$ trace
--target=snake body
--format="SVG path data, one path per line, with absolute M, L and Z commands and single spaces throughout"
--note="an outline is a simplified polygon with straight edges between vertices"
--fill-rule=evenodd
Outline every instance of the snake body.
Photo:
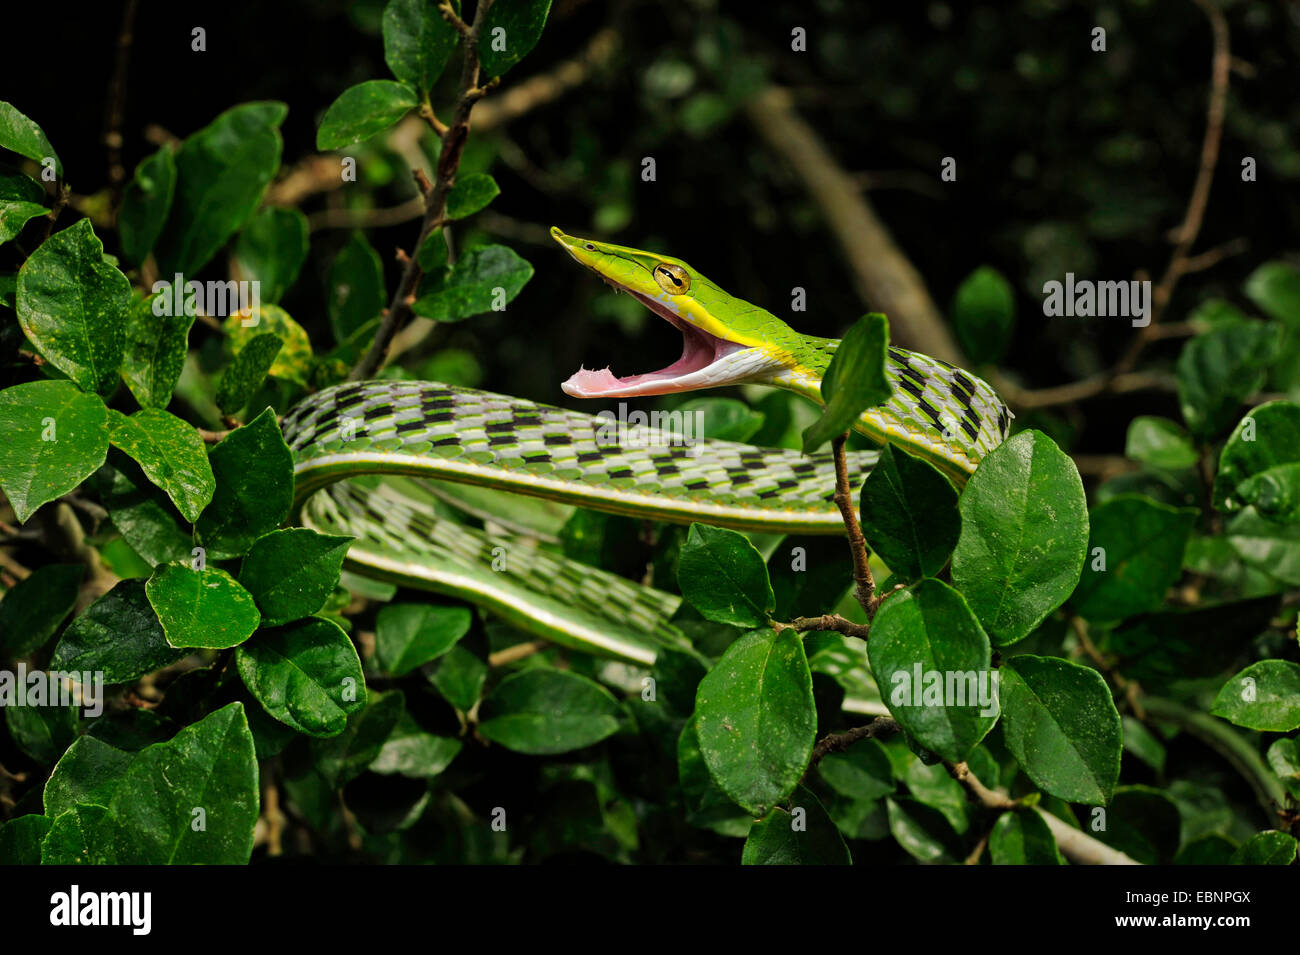
M 536 636 L 598 654 L 649 665 L 664 646 L 691 652 L 691 643 L 671 619 L 680 598 L 565 557 L 529 535 L 488 520 L 483 530 L 457 518 L 422 481 L 470 484 L 631 516 L 679 523 L 702 522 L 751 531 L 824 534 L 844 533 L 834 500 L 835 476 L 831 453 L 762 448 L 720 440 L 692 440 L 647 426 L 616 428 L 608 415 L 600 417 L 483 391 L 430 382 L 371 381 L 340 384 L 316 393 L 290 411 L 282 426 L 295 460 L 295 514 L 304 527 L 354 537 L 347 565 L 356 572 L 469 600 Z M 799 335 L 769 313 L 729 296 L 678 260 L 555 233 L 573 256 L 683 329 L 684 359 L 660 373 L 623 379 L 584 370 L 565 383 L 565 391 L 589 397 L 652 394 L 757 380 L 819 399 L 820 380 L 838 342 Z M 863 413 L 854 428 L 877 443 L 889 442 L 940 467 L 959 486 L 1007 433 L 1011 415 L 987 383 L 944 362 L 892 347 L 885 368 L 894 392 L 887 402 Z M 850 480 L 859 486 L 879 457 L 874 450 L 848 453 Z M 689 284 L 690 292 L 673 294 L 676 284 Z M 656 298 L 652 280 L 665 288 Z

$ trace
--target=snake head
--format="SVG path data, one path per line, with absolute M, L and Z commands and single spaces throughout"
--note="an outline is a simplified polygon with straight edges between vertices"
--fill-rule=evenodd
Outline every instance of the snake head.
M 797 334 L 776 317 L 748 303 L 735 299 L 681 260 L 674 257 L 568 235 L 552 227 L 551 236 L 578 262 L 590 269 L 617 290 L 626 292 L 682 332 L 682 356 L 662 370 L 623 377 L 615 376 L 608 367 L 601 370 L 580 369 L 560 386 L 573 397 L 624 397 L 675 393 L 749 382 L 768 382 L 788 365 L 778 344 L 782 339 L 781 329 L 791 337 Z

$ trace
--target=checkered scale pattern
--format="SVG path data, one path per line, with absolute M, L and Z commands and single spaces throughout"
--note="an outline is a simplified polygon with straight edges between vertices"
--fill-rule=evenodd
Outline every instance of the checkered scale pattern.
M 512 397 L 434 383 L 381 381 L 343 384 L 319 393 L 288 414 L 282 428 L 295 456 L 299 487 L 310 490 L 325 482 L 312 474 L 349 464 L 349 473 L 392 471 L 395 459 L 418 460 L 420 467 L 398 468 L 432 478 L 445 477 L 668 520 L 705 519 L 734 526 L 841 533 L 843 524 L 833 503 L 834 465 L 829 451 L 805 456 L 798 450 L 760 448 L 724 441 L 667 442 L 663 432 L 646 427 L 620 427 L 616 419 L 573 412 Z M 858 484 L 875 463 L 876 452 L 854 452 L 849 455 L 849 472 Z

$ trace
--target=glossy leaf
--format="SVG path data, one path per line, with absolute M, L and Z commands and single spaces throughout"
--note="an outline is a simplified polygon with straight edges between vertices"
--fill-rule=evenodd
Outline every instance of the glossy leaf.
M 55 766 L 45 786 L 43 797 L 45 814 L 53 819 L 81 804 L 108 805 L 122 777 L 137 754 L 120 749 L 92 736 L 82 735 L 70 746 Z
M 779 806 L 753 824 L 745 843 L 741 860 L 743 865 L 850 865 L 852 861 L 849 850 L 834 822 L 812 792 L 800 785 L 791 797 L 791 812 Z
M 262 304 L 255 314 L 237 313 L 227 318 L 224 324 L 230 346 L 237 355 L 255 338 L 272 333 L 281 339 L 282 346 L 269 370 L 270 374 L 305 387 L 308 383 L 312 356 L 312 348 L 306 331 L 281 308 L 272 304 Z
M 25 522 L 41 505 L 70 492 L 104 463 L 108 446 L 107 408 L 96 396 L 86 394 L 68 381 L 37 381 L 9 387 L 0 392 L 0 428 L 6 439 L 0 443 L 0 485 L 21 523 Z
M 890 794 L 896 789 L 888 756 L 880 743 L 873 739 L 864 739 L 855 743 L 844 752 L 827 754 L 818 765 L 818 773 L 832 789 L 844 796 L 857 800 L 874 800 Z
M 533 267 L 507 246 L 490 245 L 472 249 L 443 274 L 429 275 L 421 282 L 417 300 L 412 307 L 415 314 L 437 321 L 456 322 L 488 311 L 497 310 L 514 299 L 533 275 Z
M 1235 417 L 1240 404 L 1263 385 L 1265 371 L 1278 346 L 1278 327 L 1266 323 L 1244 322 L 1216 328 L 1194 338 L 1185 345 L 1179 357 L 1176 368 L 1181 409 L 1190 430 L 1201 438 L 1211 437 L 1226 428 Z
M 1191 467 L 1197 463 L 1198 455 L 1188 434 L 1178 423 L 1166 418 L 1151 416 L 1139 416 L 1130 423 L 1126 439 L 1125 455 L 1131 459 L 1154 467 L 1169 470 L 1179 470 Z
M 204 443 L 196 430 L 186 422 L 158 408 L 146 408 L 128 417 L 116 411 L 109 411 L 110 442 L 134 459 L 151 482 L 166 492 L 186 520 L 193 522 L 213 498 L 215 480 Z
M 180 272 L 187 280 L 196 274 L 254 214 L 279 167 L 282 145 L 278 128 L 288 112 L 284 103 L 270 101 L 245 103 L 225 111 L 205 127 L 185 139 L 176 155 L 177 181 L 171 212 L 155 248 L 160 274 L 169 278 Z
M 484 75 L 488 77 L 500 76 L 510 69 L 532 50 L 540 38 L 551 4 L 551 0 L 501 0 L 489 10 L 483 22 L 479 45 L 479 57 Z
M 154 247 L 166 223 L 174 198 L 177 174 L 175 159 L 170 145 L 164 145 L 137 165 L 132 180 L 124 187 L 117 223 L 124 255 L 127 260 L 137 264 L 142 263 Z
M 474 173 L 459 178 L 447 199 L 447 218 L 451 220 L 463 219 L 485 208 L 500 192 L 500 188 L 490 175 L 483 173 Z
M 998 716 L 996 680 L 991 676 L 991 648 L 986 634 L 959 593 L 938 580 L 928 579 L 890 597 L 881 606 L 873 624 L 868 650 L 872 671 L 891 714 L 908 733 L 926 747 L 953 762 L 963 761 L 993 726 Z
M 678 583 L 684 598 L 708 620 L 740 627 L 764 626 L 776 603 L 763 559 L 747 538 L 737 532 L 702 524 L 691 524 L 687 539 L 682 545 L 678 563 Z
M 148 599 L 162 625 L 168 643 L 174 647 L 222 649 L 237 646 L 249 638 L 258 627 L 260 618 L 252 596 L 233 578 L 219 567 L 209 566 L 197 571 L 187 564 L 166 564 L 158 567 L 147 583 Z
M 287 518 L 291 507 L 294 481 L 292 456 L 280 432 L 273 411 L 267 409 L 251 422 L 229 434 L 209 454 L 217 485 L 212 500 L 194 527 L 201 543 L 207 548 L 209 560 L 241 556 L 256 539 L 276 528 Z
M 30 814 L 17 817 L 0 826 L 0 859 L 9 865 L 40 865 L 42 845 L 52 825 L 52 820 L 43 815 Z
M 223 373 L 217 387 L 216 402 L 221 411 L 226 414 L 233 414 L 245 406 L 265 380 L 284 344 L 283 340 L 275 333 L 263 333 L 250 338 L 236 354 Z
M 404 714 L 369 767 L 372 772 L 387 775 L 397 774 L 418 779 L 429 779 L 443 772 L 464 746 L 457 738 L 439 736 L 422 730 L 409 714 Z
M 306 218 L 299 210 L 270 206 L 257 213 L 241 231 L 235 246 L 235 254 L 246 280 L 259 282 L 259 299 L 265 303 L 277 303 L 294 284 L 306 259 L 309 247 L 308 236 L 309 226 Z
M 728 796 L 755 816 L 762 816 L 792 793 L 808 765 L 815 737 L 816 717 L 811 676 L 800 637 L 788 628 L 780 633 L 759 629 L 736 639 L 700 683 L 696 700 L 697 731 L 702 754 L 713 778 Z
M 951 318 L 957 338 L 963 349 L 973 362 L 979 364 L 999 361 L 1005 353 L 1014 329 L 1016 316 L 1014 292 L 1011 285 L 1001 273 L 991 266 L 981 266 L 965 278 L 956 290 L 951 309 Z
M 1300 463 L 1300 405 L 1289 401 L 1273 401 L 1254 408 L 1240 421 L 1225 444 L 1220 455 L 1213 490 L 1214 508 L 1225 512 L 1237 512 L 1255 502 L 1261 493 L 1257 483 L 1250 488 L 1251 501 L 1242 493 L 1242 485 L 1275 468 Z
M 1211 712 L 1237 725 L 1258 731 L 1288 732 L 1300 727 L 1300 665 L 1290 661 L 1273 659 L 1255 662 L 1238 673 L 1224 684 L 1214 702 Z
M 320 609 L 338 582 L 342 565 L 352 538 L 319 534 L 306 528 L 292 528 L 269 533 L 255 542 L 242 563 L 239 579 L 257 601 L 264 626 L 276 626 L 310 615 Z
M 822 380 L 820 391 L 825 404 L 821 417 L 803 432 L 803 451 L 809 453 L 815 451 L 828 441 L 849 430 L 862 412 L 888 400 L 893 390 L 885 371 L 889 344 L 889 326 L 884 314 L 872 313 L 861 318 L 847 331 L 836 350 Z
M 619 706 L 611 694 L 598 684 L 575 673 L 551 669 L 533 668 L 511 675 L 490 692 L 482 703 L 478 730 L 481 735 L 513 751 L 533 755 L 546 755 L 571 751 L 595 744 L 616 732 L 619 724 Z
M 1040 814 L 1033 810 L 1003 812 L 994 825 L 989 838 L 989 852 L 994 865 L 1063 865 L 1064 861 L 1058 848 L 1055 838 Z
M 1081 480 L 1073 462 L 1043 433 L 1030 430 L 1015 435 L 985 456 L 960 498 L 961 533 L 952 558 L 952 579 L 996 646 L 1007 646 L 1025 637 L 1070 595 L 1078 582 L 1086 553 L 1088 534 L 1086 502 Z
M 404 699 L 400 692 L 378 693 L 372 691 L 367 693 L 366 707 L 348 715 L 347 726 L 343 733 L 326 739 L 311 739 L 310 749 L 316 769 L 332 787 L 341 787 L 367 770 L 377 757 L 399 723 L 405 711 Z
M 160 296 L 165 304 L 169 301 L 170 289 L 170 285 L 164 291 L 133 303 L 128 312 L 121 375 L 132 394 L 143 408 L 166 408 L 182 372 L 188 348 L 188 335 L 196 317 L 185 314 L 167 314 L 171 309 L 158 304 Z M 155 305 L 163 314 L 156 314 Z
M 365 684 L 359 657 L 351 641 L 336 624 L 322 619 L 307 619 L 280 628 L 264 630 L 239 648 L 235 662 L 245 685 L 271 716 L 308 736 L 329 737 L 345 731 L 348 715 L 363 708 L 366 702 Z
M 384 10 L 382 20 L 385 60 L 394 76 L 425 94 L 433 87 L 460 39 L 457 31 L 440 12 L 436 0 L 390 0 Z M 460 0 L 453 0 L 452 7 L 459 14 Z
M 39 164 L 46 158 L 55 159 L 55 171 L 62 178 L 63 167 L 47 137 L 40 126 L 8 102 L 0 101 L 0 147 L 16 153 Z
M 0 597 L 0 656 L 20 658 L 41 647 L 52 637 L 74 607 L 85 568 L 79 564 L 53 564 L 38 568 Z
M 376 627 L 376 654 L 385 671 L 395 677 L 400 677 L 447 652 L 468 632 L 473 617 L 468 607 L 425 604 L 390 604 L 379 611 Z
M 327 301 L 330 321 L 336 341 L 343 342 L 369 321 L 379 316 L 386 305 L 382 261 L 377 253 L 361 232 L 355 232 L 331 263 L 328 274 L 329 297 Z
M 1240 846 L 1230 859 L 1230 864 L 1239 865 L 1291 865 L 1297 858 L 1297 840 L 1287 833 L 1273 830 L 1257 833 Z
M 87 391 L 109 394 L 116 384 L 124 350 L 123 331 L 131 293 L 130 284 L 124 275 L 104 258 L 102 241 L 94 234 L 90 219 L 84 219 L 53 235 L 33 252 L 18 273 L 16 306 L 20 325 L 28 339 L 50 363 Z
M 947 562 L 959 538 L 961 526 L 957 493 L 946 477 L 931 465 L 887 444 L 882 450 L 876 465 L 869 473 L 861 489 L 861 524 L 868 544 L 896 575 L 907 581 L 937 575 Z
M 145 581 L 127 580 L 118 583 L 106 594 L 99 598 L 69 624 L 56 646 L 51 663 L 52 668 L 62 670 L 101 671 L 106 684 L 128 683 L 174 662 L 186 654 L 168 644 L 162 627 L 146 595 Z
M 417 93 L 408 85 L 387 80 L 371 80 L 353 86 L 344 91 L 327 109 L 321 121 L 316 140 L 317 149 L 324 151 L 337 149 L 369 138 L 393 125 L 419 104 Z
M 1119 773 L 1122 731 L 1120 718 L 1104 678 L 1096 671 L 1060 658 L 1019 655 L 1005 661 L 1000 669 L 1002 723 L 1006 745 L 1029 777 L 1044 791 L 1070 801 L 1094 805 L 1109 802 Z
M 1138 495 L 1122 495 L 1097 506 L 1091 511 L 1088 556 L 1073 599 L 1077 612 L 1091 620 L 1116 620 L 1154 609 L 1163 603 L 1166 591 L 1180 577 L 1184 550 L 1197 516 L 1196 509 L 1176 509 Z

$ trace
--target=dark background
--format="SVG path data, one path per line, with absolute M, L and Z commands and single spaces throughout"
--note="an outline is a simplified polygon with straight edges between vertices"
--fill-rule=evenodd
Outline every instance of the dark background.
M 1191 0 L 1099 3 L 1023 0 L 998 3 L 730 2 L 626 0 L 557 0 L 539 46 L 503 80 L 502 92 L 578 54 L 598 30 L 612 26 L 620 38 L 617 52 L 577 89 L 471 141 L 463 171 L 490 169 L 503 189 L 491 212 L 456 230 L 460 244 L 503 240 L 534 264 L 538 273 L 508 310 L 444 329 L 407 360 L 414 367 L 435 348 L 457 348 L 467 383 L 570 406 L 557 385 L 583 362 L 624 374 L 660 366 L 676 357 L 678 338 L 580 271 L 544 236 L 548 226 L 680 255 L 734 294 L 763 305 L 809 333 L 834 336 L 867 308 L 824 218 L 784 162 L 766 150 L 737 103 L 767 81 L 782 84 L 846 170 L 870 175 L 869 198 L 945 312 L 960 281 L 982 263 L 996 266 L 1015 286 L 1020 320 L 1003 370 L 1030 386 L 1057 385 L 1103 368 L 1123 350 L 1133 332 L 1124 320 L 1043 318 L 1041 284 L 1068 271 L 1096 279 L 1158 278 L 1170 255 L 1169 231 L 1180 223 L 1199 161 L 1212 45 L 1208 20 Z M 184 137 L 233 104 L 270 97 L 290 104 L 283 134 L 285 168 L 312 156 L 318 117 L 339 92 L 357 81 L 387 77 L 378 27 L 383 0 L 178 3 L 143 0 L 138 17 L 125 101 L 124 158 L 127 171 L 157 147 L 144 136 L 149 123 Z M 1208 296 L 1241 300 L 1240 283 L 1261 261 L 1296 254 L 1300 169 L 1300 2 L 1225 1 L 1235 61 L 1219 167 L 1196 252 L 1244 238 L 1245 251 L 1180 282 L 1166 320 L 1177 321 Z M 0 94 L 41 124 L 58 150 L 75 195 L 90 196 L 108 185 L 101 132 L 122 4 L 9 5 Z M 1084 450 L 1119 451 L 1125 422 L 1138 413 L 1178 414 L 1175 394 L 1156 391 L 1095 400 L 1085 408 L 1033 418 Z M 308 215 L 331 206 L 394 206 L 413 194 L 405 168 L 379 137 L 363 156 L 363 183 L 304 201 Z M 349 230 L 315 230 L 308 264 L 283 305 L 328 347 L 324 273 Z M 383 256 L 390 291 L 397 279 L 393 248 L 413 244 L 417 223 L 366 231 Z M 1142 367 L 1169 366 L 1181 342 L 1153 347 Z M 458 70 L 452 60 L 435 101 L 446 115 Z M 808 313 L 790 315 L 790 288 L 809 289 Z M 1258 160 L 1258 182 L 1242 183 L 1239 163 L 1246 154 Z M 659 181 L 640 182 L 640 159 L 655 156 Z M 939 182 L 943 156 L 957 158 L 958 181 Z M 808 52 L 790 51 L 790 30 L 807 28 Z M 191 27 L 207 29 L 207 52 L 190 51 Z M 1091 29 L 1107 29 L 1107 53 L 1090 50 Z

